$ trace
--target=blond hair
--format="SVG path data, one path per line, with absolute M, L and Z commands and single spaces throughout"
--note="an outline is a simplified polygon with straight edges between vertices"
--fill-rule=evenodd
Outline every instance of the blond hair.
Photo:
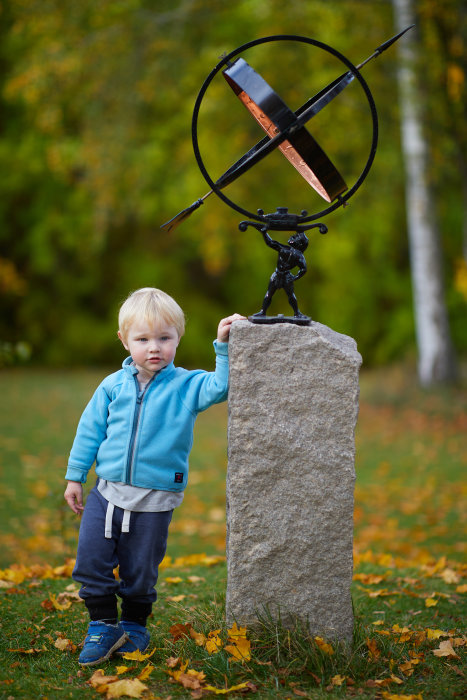
M 170 326 L 174 326 L 180 338 L 184 334 L 185 328 L 185 319 L 183 311 L 176 301 L 170 296 L 157 288 L 145 287 L 132 292 L 120 308 L 118 319 L 120 334 L 125 341 L 130 328 L 133 323 L 142 321 L 151 324 L 158 324 L 163 322 Z

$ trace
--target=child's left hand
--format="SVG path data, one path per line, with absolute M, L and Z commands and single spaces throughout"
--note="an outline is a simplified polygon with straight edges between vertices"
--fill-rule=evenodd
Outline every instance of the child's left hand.
M 239 314 L 234 314 L 230 316 L 221 320 L 218 326 L 217 339 L 220 342 L 228 342 L 229 338 L 230 330 L 233 322 L 241 320 L 246 320 L 246 317 Z

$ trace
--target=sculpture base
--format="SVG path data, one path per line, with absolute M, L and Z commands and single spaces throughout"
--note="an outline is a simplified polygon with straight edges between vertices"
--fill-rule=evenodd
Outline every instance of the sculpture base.
M 303 316 L 284 316 L 283 314 L 279 314 L 275 316 L 259 315 L 253 315 L 248 317 L 248 320 L 253 323 L 262 324 L 290 323 L 297 325 L 307 326 L 311 325 L 312 321 L 311 317 Z

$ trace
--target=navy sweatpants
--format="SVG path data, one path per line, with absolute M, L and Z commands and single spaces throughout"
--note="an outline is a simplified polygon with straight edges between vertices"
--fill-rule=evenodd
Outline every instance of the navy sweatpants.
M 151 604 L 157 599 L 155 588 L 158 576 L 158 567 L 166 552 L 168 531 L 173 511 L 155 512 L 131 512 L 129 533 L 121 533 L 123 509 L 115 507 L 113 516 L 112 535 L 110 539 L 105 538 L 105 518 L 108 503 L 94 486 L 88 496 L 80 525 L 77 558 L 72 577 L 82 584 L 79 595 L 82 599 L 116 595 L 143 604 Z M 119 565 L 119 581 L 114 577 L 113 570 Z

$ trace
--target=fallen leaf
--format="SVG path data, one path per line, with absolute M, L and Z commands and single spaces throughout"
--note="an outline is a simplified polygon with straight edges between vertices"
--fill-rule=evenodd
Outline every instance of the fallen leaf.
M 216 654 L 223 645 L 223 643 L 219 635 L 220 629 L 211 631 L 208 635 L 208 638 L 205 645 L 206 650 L 211 654 Z
M 181 595 L 173 596 L 167 596 L 166 599 L 167 601 L 176 603 L 181 602 L 186 598 L 186 595 L 184 594 L 179 594 Z
M 205 635 L 201 633 L 197 633 L 191 626 L 190 628 L 190 637 L 194 640 L 198 647 L 199 646 L 204 646 L 206 641 L 206 637 Z
M 196 671 L 193 669 L 187 669 L 187 672 L 182 672 L 178 674 L 176 680 L 185 688 L 197 689 L 201 687 L 205 680 L 205 676 L 204 672 L 200 671 Z
M 438 600 L 433 598 L 427 598 L 425 601 L 425 606 L 428 607 L 433 607 L 437 605 L 438 604 Z
M 325 642 L 323 638 L 316 636 L 314 640 L 317 646 L 324 652 L 330 655 L 334 655 L 334 650 L 331 644 Z
M 72 604 L 70 600 L 69 600 L 64 603 L 60 603 L 55 595 L 56 594 L 50 594 L 50 599 L 54 608 L 57 610 L 62 611 L 66 610 L 70 608 Z
M 169 631 L 172 636 L 174 641 L 178 641 L 180 639 L 185 636 L 188 637 L 190 636 L 190 631 L 191 625 L 185 625 L 181 623 L 176 623 L 170 627 Z
M 371 574 L 361 573 L 357 573 L 353 575 L 353 579 L 369 585 L 381 583 L 386 577 L 382 575 Z
M 456 592 L 461 593 L 467 593 L 467 584 L 462 584 L 456 587 Z
M 149 677 L 154 670 L 155 666 L 151 663 L 148 663 L 138 675 L 137 677 L 140 681 L 144 681 L 145 680 Z
M 234 640 L 238 638 L 246 638 L 247 634 L 247 628 L 242 627 L 238 628 L 237 624 L 235 621 L 233 625 L 228 631 L 228 633 L 229 639 Z
M 229 645 L 225 645 L 225 650 L 229 652 L 232 656 L 235 661 L 249 661 L 251 658 L 251 645 L 250 641 L 242 637 L 238 637 L 236 641 Z
M 452 644 L 450 640 L 445 641 L 441 642 L 438 649 L 433 650 L 433 655 L 440 657 L 445 657 L 458 659 L 460 658 L 453 649 Z
M 144 691 L 148 690 L 148 687 L 136 678 L 132 679 L 122 679 L 108 684 L 106 690 L 106 698 L 109 700 L 112 698 L 118 698 L 125 696 L 136 698 L 140 698 Z
M 180 657 L 169 657 L 166 661 L 166 663 L 167 667 L 171 668 L 175 668 L 180 662 Z
M 143 653 L 139 650 L 133 651 L 135 652 L 130 652 L 123 654 L 123 658 L 126 660 L 140 661 L 144 661 L 149 658 L 155 653 L 156 649 L 155 647 L 152 652 L 148 653 Z
M 333 676 L 331 679 L 331 684 L 335 686 L 339 686 L 343 685 L 346 681 L 346 677 L 342 676 L 338 674 L 338 675 Z
M 439 575 L 439 577 L 443 579 L 446 583 L 450 584 L 459 583 L 460 579 L 460 578 L 459 574 L 452 569 L 448 567 L 447 566 Z
M 177 584 L 182 582 L 184 580 L 180 577 L 167 577 L 163 580 L 166 582 L 170 584 Z
M 209 685 L 204 686 L 205 689 L 218 695 L 248 689 L 252 690 L 256 687 L 250 682 L 245 682 L 240 684 L 233 686 L 229 688 L 217 688 L 213 686 Z
M 44 647 L 40 648 L 34 648 L 26 649 L 22 648 L 12 649 L 7 649 L 8 652 L 26 654 L 35 654 L 43 652 L 48 650 Z
M 71 639 L 61 638 L 60 637 L 55 640 L 54 645 L 54 646 L 60 650 L 65 651 L 75 652 L 77 647 L 72 643 Z
M 98 688 L 103 685 L 117 681 L 119 679 L 118 675 L 109 676 L 105 676 L 103 669 L 97 669 L 93 674 L 87 682 L 91 687 Z
M 435 629 L 431 629 L 427 628 L 426 631 L 428 641 L 429 640 L 436 640 L 441 637 L 444 636 L 448 636 L 448 633 L 441 631 L 443 630 Z
M 119 675 L 121 675 L 129 671 L 132 667 L 122 665 L 116 667 L 116 673 Z
M 408 676 L 412 675 L 414 671 L 413 664 L 411 661 L 408 661 L 404 663 L 399 665 L 399 669 L 404 675 Z
M 377 660 L 379 657 L 381 652 L 378 648 L 376 640 L 367 638 L 366 640 L 366 644 L 370 654 L 370 658 L 373 660 Z

